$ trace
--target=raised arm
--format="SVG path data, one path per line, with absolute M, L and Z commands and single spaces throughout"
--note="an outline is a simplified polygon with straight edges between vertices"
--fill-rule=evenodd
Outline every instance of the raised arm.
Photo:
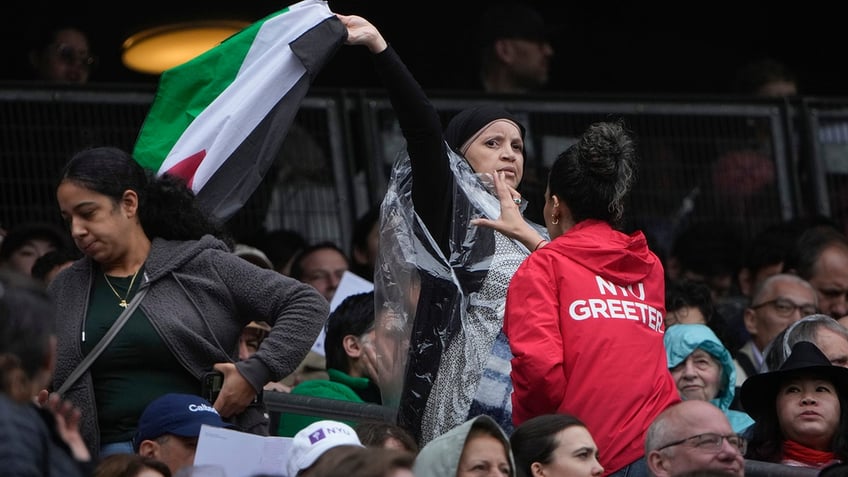
M 448 237 L 452 216 L 452 196 L 454 180 L 450 168 L 439 115 L 422 88 L 396 53 L 373 25 L 362 17 L 337 15 L 348 30 L 347 45 L 364 45 L 373 53 L 376 70 L 386 89 L 406 141 L 413 174 L 412 197 L 415 209 L 443 251 L 448 251 Z

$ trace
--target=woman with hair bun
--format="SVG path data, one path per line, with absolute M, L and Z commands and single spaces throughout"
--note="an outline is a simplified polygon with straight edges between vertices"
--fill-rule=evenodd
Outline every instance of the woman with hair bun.
M 664 269 L 658 257 L 651 251 L 641 230 L 628 234 L 617 229 L 623 219 L 625 199 L 635 179 L 636 147 L 621 122 L 601 122 L 592 124 L 575 144 L 558 156 L 549 173 L 544 211 L 546 226 L 552 241 L 531 254 L 518 268 L 508 287 L 504 327 L 512 351 L 513 419 L 516 426 L 533 417 L 553 413 L 568 413 L 579 417 L 596 437 L 606 475 L 646 475 L 644 460 L 644 434 L 653 419 L 669 405 L 680 400 L 673 380 L 667 369 L 663 343 L 664 291 Z M 517 234 L 530 234 L 505 211 L 500 219 L 486 224 Z M 510 191 L 500 183 L 496 183 L 502 205 Z

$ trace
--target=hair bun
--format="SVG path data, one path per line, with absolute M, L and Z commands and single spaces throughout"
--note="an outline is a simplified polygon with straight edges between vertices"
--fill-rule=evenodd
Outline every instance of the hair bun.
M 614 181 L 618 179 L 622 168 L 628 168 L 635 151 L 632 139 L 626 133 L 623 126 L 620 122 L 599 122 L 591 125 L 579 140 L 578 145 L 579 152 L 578 156 L 580 164 L 587 172 L 599 179 Z

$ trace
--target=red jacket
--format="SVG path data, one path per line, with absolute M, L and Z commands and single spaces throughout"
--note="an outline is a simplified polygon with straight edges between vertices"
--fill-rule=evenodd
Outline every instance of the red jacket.
M 597 444 L 606 475 L 619 470 L 644 455 L 644 435 L 652 420 L 668 406 L 680 400 L 676 387 L 668 370 L 663 342 L 664 292 L 664 272 L 661 262 L 648 248 L 642 232 L 627 235 L 598 220 L 584 220 L 527 258 L 513 276 L 508 289 L 504 327 L 512 349 L 513 419 L 516 426 L 534 416 L 550 413 L 569 413 L 584 421 Z

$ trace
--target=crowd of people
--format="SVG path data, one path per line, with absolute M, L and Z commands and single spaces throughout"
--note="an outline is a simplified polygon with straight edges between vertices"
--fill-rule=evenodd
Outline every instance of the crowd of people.
M 558 476 L 671 477 L 693 475 L 743 476 L 747 460 L 837 475 L 848 463 L 848 239 L 837 225 L 820 220 L 793 229 L 791 240 L 774 241 L 773 260 L 711 275 L 693 266 L 684 250 L 699 250 L 697 233 L 666 256 L 655 252 L 643 231 L 622 231 L 628 196 L 638 175 L 638 141 L 621 120 L 596 122 L 555 158 L 543 181 L 542 225 L 528 217 L 523 189 L 529 139 L 526 121 L 494 103 L 462 110 L 443 127 L 438 112 L 391 45 L 371 22 L 359 16 L 336 16 L 347 29 L 347 45 L 366 47 L 388 94 L 405 140 L 405 150 L 394 166 L 385 199 L 358 219 L 351 244 L 309 243 L 294 230 L 268 232 L 250 244 L 236 243 L 225 225 L 207 216 L 184 181 L 144 169 L 126 152 L 108 145 L 82 150 L 68 160 L 56 187 L 57 208 L 68 230 L 39 222 L 12 226 L 0 244 L 0 467 L 10 475 L 191 476 L 202 425 L 292 438 L 281 476 Z M 396 409 L 394 422 L 327 420 L 319 414 L 284 412 L 272 419 L 261 398 L 271 391 Z M 489 52 L 489 67 L 532 49 L 545 64 L 554 52 L 543 36 L 501 42 Z M 336 296 L 349 272 L 373 284 L 373 291 Z M 221 378 L 213 398 L 201 396 L 201 383 L 211 371 Z

